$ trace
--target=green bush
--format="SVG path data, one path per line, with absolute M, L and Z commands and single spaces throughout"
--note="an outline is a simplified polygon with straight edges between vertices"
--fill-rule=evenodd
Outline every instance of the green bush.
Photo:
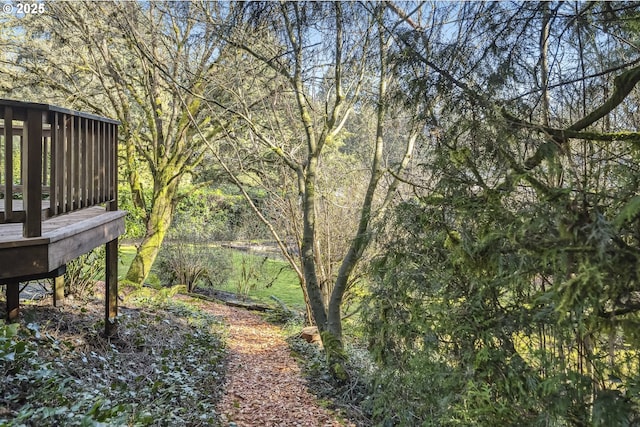
M 118 200 L 119 208 L 128 212 L 125 218 L 125 233 L 123 237 L 129 239 L 138 239 L 143 237 L 146 232 L 146 227 L 145 220 L 146 214 L 142 208 L 135 206 L 132 199 L 132 195 L 130 185 L 120 185 L 118 189 Z M 150 198 L 151 194 L 147 191 L 145 194 L 145 198 Z
M 104 280 L 105 276 L 105 252 L 104 247 L 100 246 L 91 251 L 76 258 L 67 264 L 66 271 L 64 275 L 64 297 L 73 296 L 78 299 L 85 300 L 93 296 L 95 288 L 95 284 L 97 280 Z M 54 287 L 54 279 L 48 279 L 49 286 Z
M 223 189 L 206 187 L 184 189 L 185 193 L 176 207 L 175 213 L 169 233 L 169 239 L 185 239 L 192 242 L 225 241 L 246 238 L 262 238 L 267 236 L 263 226 L 255 217 L 248 204 L 241 195 L 231 193 Z M 257 227 L 251 226 L 257 223 Z
M 158 257 L 157 269 L 159 278 L 164 285 L 185 285 L 188 292 L 192 292 L 199 286 L 217 287 L 228 280 L 232 269 L 232 262 L 230 254 L 223 249 L 207 245 L 182 242 L 167 242 L 163 247 Z
M 265 270 L 265 264 L 268 260 L 268 257 L 258 257 L 246 254 L 242 254 L 239 266 L 239 274 L 236 283 L 236 288 L 237 294 L 244 298 L 247 298 L 249 294 L 261 284 L 267 282 Z
M 85 254 L 68 263 L 66 272 L 64 276 L 65 296 L 72 295 L 77 298 L 82 299 L 89 297 L 93 295 L 96 280 L 104 280 L 105 274 L 105 251 L 103 245 Z

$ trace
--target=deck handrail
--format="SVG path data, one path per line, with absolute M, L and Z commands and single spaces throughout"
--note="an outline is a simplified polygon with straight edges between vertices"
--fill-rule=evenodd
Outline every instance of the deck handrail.
M 108 211 L 117 209 L 117 143 L 118 121 L 51 105 L 0 99 L 0 139 L 2 148 L 0 158 L 4 168 L 0 172 L 1 191 L 4 198 L 4 216 L 0 222 L 23 222 L 23 237 L 40 237 L 42 232 L 43 206 L 43 190 L 48 189 L 48 201 L 45 216 L 49 217 L 105 203 Z M 15 209 L 14 196 L 21 187 L 23 210 Z

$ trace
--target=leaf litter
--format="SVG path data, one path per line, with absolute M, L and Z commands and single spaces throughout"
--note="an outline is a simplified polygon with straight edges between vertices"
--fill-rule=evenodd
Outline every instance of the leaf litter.
M 223 394 L 218 404 L 217 410 L 226 426 L 259 426 L 326 427 L 350 425 L 332 411 L 322 406 L 316 397 L 309 392 L 299 366 L 293 358 L 280 328 L 264 321 L 257 315 L 242 309 L 204 301 L 200 303 L 202 309 L 224 320 L 228 327 L 228 336 L 226 340 L 228 354 L 226 376 Z
M 264 321 L 258 316 L 245 310 L 179 295 L 175 297 L 152 295 L 128 299 L 131 305 L 121 307 L 117 335 L 110 339 L 101 338 L 103 303 L 99 298 L 86 302 L 70 301 L 61 308 L 50 307 L 50 300 L 24 306 L 18 336 L 4 340 L 25 354 L 19 360 L 9 351 L 1 368 L 11 389 L 5 389 L 0 399 L 0 425 L 70 425 L 111 425 L 260 426 L 293 426 L 308 427 L 351 426 L 309 392 L 300 368 L 291 355 L 281 329 Z

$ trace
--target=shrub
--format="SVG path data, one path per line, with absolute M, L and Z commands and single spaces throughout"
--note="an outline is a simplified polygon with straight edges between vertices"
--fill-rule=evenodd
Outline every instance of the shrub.
M 264 267 L 269 257 L 259 257 L 251 255 L 242 254 L 239 267 L 240 271 L 236 283 L 237 294 L 246 299 L 251 291 L 255 290 L 261 283 L 266 283 L 267 281 Z
M 104 280 L 105 272 L 105 253 L 104 246 L 100 246 L 89 252 L 79 257 L 67 264 L 67 271 L 64 276 L 64 291 L 65 295 L 72 295 L 78 298 L 86 298 L 93 295 L 96 280 Z
M 164 285 L 185 285 L 188 292 L 192 292 L 199 286 L 205 286 L 216 287 L 227 281 L 232 269 L 232 263 L 230 254 L 220 248 L 205 245 L 182 242 L 171 242 L 164 245 L 158 257 L 158 276 Z
M 68 263 L 64 279 L 65 296 L 72 295 L 79 299 L 85 299 L 93 295 L 96 281 L 104 279 L 105 273 L 105 251 L 102 245 Z

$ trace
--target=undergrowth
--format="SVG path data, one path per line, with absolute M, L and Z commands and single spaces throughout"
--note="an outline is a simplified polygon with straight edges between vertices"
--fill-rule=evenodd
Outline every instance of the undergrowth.
M 61 310 L 44 306 L 24 305 L 21 323 L 9 325 L 0 324 L 0 374 L 3 379 L 3 391 L 0 395 L 0 426 L 135 426 L 158 425 L 209 426 L 218 424 L 214 408 L 219 398 L 224 371 L 223 361 L 225 353 L 221 337 L 223 328 L 216 318 L 180 301 L 173 301 L 164 295 L 146 291 L 127 302 L 128 308 L 120 308 L 116 335 L 108 339 L 102 336 L 104 326 L 102 301 L 93 301 L 81 306 L 67 305 Z
M 350 379 L 341 385 L 333 380 L 328 368 L 324 352 L 316 345 L 307 343 L 296 334 L 288 336 L 287 341 L 294 356 L 303 370 L 308 388 L 330 409 L 341 412 L 343 416 L 358 426 L 371 426 L 369 398 L 370 394 L 370 378 L 366 357 L 361 357 L 361 351 L 354 347 L 347 349 L 349 360 L 347 371 Z

